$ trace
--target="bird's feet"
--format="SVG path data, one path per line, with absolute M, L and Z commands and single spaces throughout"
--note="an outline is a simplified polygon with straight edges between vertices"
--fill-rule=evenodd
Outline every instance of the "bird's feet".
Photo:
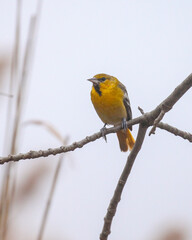
M 126 118 L 123 118 L 122 123 L 122 128 L 125 132 L 127 128 L 127 123 Z
M 106 127 L 107 123 L 105 123 L 103 127 L 103 128 L 100 129 L 100 131 L 102 135 L 102 136 L 107 143 L 107 138 L 105 134 L 106 132 Z

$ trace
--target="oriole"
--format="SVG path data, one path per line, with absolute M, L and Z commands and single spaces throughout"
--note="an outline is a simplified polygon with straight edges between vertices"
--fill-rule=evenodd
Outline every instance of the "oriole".
M 132 113 L 129 100 L 127 91 L 125 86 L 116 78 L 112 76 L 101 73 L 103 74 L 98 74 L 88 80 L 93 83 L 91 94 L 91 99 L 95 109 L 98 115 L 105 125 L 104 124 L 104 128 L 107 124 L 113 125 L 117 125 L 121 122 L 124 129 L 117 132 L 117 136 L 118 138 L 121 151 L 125 152 L 129 149 L 130 150 L 133 148 L 135 141 L 130 131 L 133 127 L 126 128 L 126 120 L 132 119 Z

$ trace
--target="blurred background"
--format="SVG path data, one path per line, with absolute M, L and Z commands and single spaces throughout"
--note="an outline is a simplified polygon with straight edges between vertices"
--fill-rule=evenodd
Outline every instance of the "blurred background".
M 103 126 L 94 109 L 90 100 L 91 84 L 85 80 L 99 73 L 106 73 L 117 77 L 127 88 L 131 102 L 133 117 L 139 117 L 138 105 L 146 112 L 152 110 L 174 90 L 192 71 L 192 2 L 188 0 L 180 1 L 102 0 L 74 0 L 18 1 L 0 1 L 0 92 L 13 94 L 13 98 L 0 95 L 1 132 L 0 137 L 0 155 L 5 156 L 11 152 L 16 153 L 58 147 L 62 144 L 61 139 L 70 144 L 96 132 Z M 189 240 L 192 236 L 192 147 L 190 143 L 165 131 L 157 129 L 156 134 L 146 138 L 124 190 L 112 227 L 111 240 L 119 239 L 146 240 Z M 103 225 L 103 218 L 129 153 L 121 153 L 115 133 L 107 136 L 108 142 L 100 139 L 64 156 L 52 199 L 50 210 L 42 239 L 72 240 L 85 239 L 98 239 Z M 1 191 L 0 228 L 3 239 L 38 239 L 43 217 L 59 156 L 22 161 L 11 165 L 5 164 L 0 167 Z M 190 89 L 184 96 L 162 120 L 184 131 L 192 132 L 192 121 L 191 107 L 192 97 Z M 36 15 L 35 27 L 30 30 L 31 15 Z M 133 129 L 133 136 L 136 137 L 138 128 L 136 125 Z

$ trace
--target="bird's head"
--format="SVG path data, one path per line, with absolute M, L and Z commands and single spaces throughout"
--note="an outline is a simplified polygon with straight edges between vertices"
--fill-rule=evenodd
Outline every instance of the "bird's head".
M 102 73 L 100 74 L 95 75 L 93 78 L 88 79 L 88 81 L 92 82 L 94 87 L 98 86 L 102 88 L 109 88 L 107 87 L 111 86 L 117 82 L 118 80 L 114 77 L 107 74 Z

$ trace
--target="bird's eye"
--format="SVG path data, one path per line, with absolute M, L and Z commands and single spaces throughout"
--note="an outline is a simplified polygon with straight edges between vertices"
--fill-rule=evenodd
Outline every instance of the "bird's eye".
M 106 80 L 106 79 L 107 78 L 103 77 L 99 79 L 101 83 L 102 82 Z

